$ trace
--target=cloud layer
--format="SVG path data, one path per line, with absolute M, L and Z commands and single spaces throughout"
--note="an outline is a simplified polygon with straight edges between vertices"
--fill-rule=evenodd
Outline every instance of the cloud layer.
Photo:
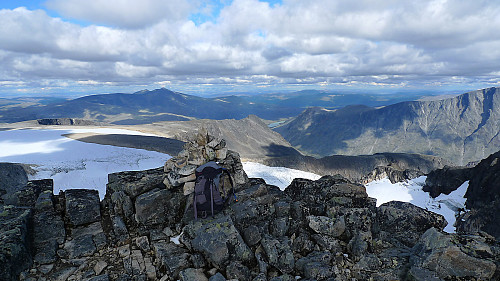
M 21 8 L 0 10 L 0 82 L 4 89 L 21 90 L 25 89 L 110 85 L 125 87 L 220 84 L 261 86 L 278 85 L 344 85 L 433 86 L 458 84 L 491 85 L 498 84 L 500 75 L 500 1 L 435 0 L 431 1 L 392 0 L 378 1 L 285 0 L 277 4 L 252 0 L 214 1 L 179 0 L 175 1 L 151 0 L 138 1 L 126 0 L 50 0 L 45 3 L 49 11 L 56 11 L 62 18 L 49 16 L 47 11 Z

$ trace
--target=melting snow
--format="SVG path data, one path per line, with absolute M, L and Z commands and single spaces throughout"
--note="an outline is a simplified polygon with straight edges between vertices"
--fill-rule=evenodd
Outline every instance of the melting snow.
M 108 174 L 128 170 L 141 170 L 160 167 L 171 157 L 166 154 L 138 149 L 86 143 L 61 136 L 70 133 L 86 133 L 148 135 L 143 133 L 128 130 L 116 129 L 72 129 L 68 130 L 22 130 L 0 131 L 0 162 L 15 162 L 35 165 L 36 174 L 29 179 L 37 179 L 52 178 L 54 182 L 54 193 L 57 194 L 62 190 L 78 188 L 95 189 L 99 191 L 100 197 L 104 198 Z
M 377 199 L 377 206 L 390 201 L 399 201 L 408 202 L 425 209 L 440 214 L 444 216 L 448 223 L 444 230 L 449 233 L 455 232 L 455 227 L 453 226 L 456 220 L 455 215 L 460 211 L 465 209 L 465 203 L 466 199 L 464 197 L 468 187 L 468 181 L 464 182 L 459 188 L 448 195 L 442 194 L 435 198 L 430 197 L 429 193 L 424 192 L 422 188 L 425 183 L 426 176 L 424 176 L 405 182 L 403 182 L 392 184 L 387 178 L 371 182 L 366 185 L 366 190 L 369 196 Z

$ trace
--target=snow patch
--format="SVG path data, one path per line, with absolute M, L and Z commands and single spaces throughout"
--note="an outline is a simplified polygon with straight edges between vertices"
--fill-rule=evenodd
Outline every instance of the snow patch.
M 426 177 L 424 176 L 405 182 L 401 182 L 392 184 L 387 178 L 371 182 L 365 185 L 368 196 L 372 197 L 377 199 L 377 207 L 384 203 L 391 201 L 399 201 L 408 202 L 427 210 L 443 215 L 448 223 L 444 230 L 449 233 L 454 233 L 456 229 L 454 225 L 456 221 L 456 215 L 461 211 L 465 210 L 465 205 L 466 199 L 464 196 L 468 187 L 468 181 L 464 182 L 459 188 L 448 195 L 442 194 L 435 198 L 433 198 L 426 192 L 422 190 Z
M 109 174 L 129 170 L 142 170 L 160 167 L 172 156 L 152 151 L 107 145 L 102 145 L 82 142 L 61 136 L 64 134 L 79 133 L 117 134 L 142 135 L 148 135 L 140 132 L 120 129 L 98 128 L 100 129 L 91 129 L 49 130 L 45 129 L 37 130 L 22 130 L 0 131 L 0 162 L 14 162 L 36 165 L 32 167 L 38 172 L 34 175 L 29 180 L 50 178 L 54 179 L 54 193 L 58 194 L 61 190 L 81 188 L 98 190 L 101 200 L 104 197 Z
M 313 180 L 318 180 L 321 176 L 316 174 L 299 170 L 282 167 L 271 167 L 261 164 L 253 162 L 243 162 L 243 168 L 248 176 L 248 177 L 253 178 L 261 178 L 265 180 L 267 184 L 274 185 L 278 187 L 282 190 L 289 186 L 293 179 L 297 178 L 301 178 Z

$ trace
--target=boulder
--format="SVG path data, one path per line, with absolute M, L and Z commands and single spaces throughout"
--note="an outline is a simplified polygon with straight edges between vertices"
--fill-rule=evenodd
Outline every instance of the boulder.
M 64 192 L 65 198 L 65 207 L 66 217 L 69 223 L 73 226 L 79 226 L 88 224 L 100 221 L 101 217 L 100 208 L 100 204 L 99 195 L 97 190 L 81 189 L 69 189 Z
M 21 164 L 0 162 L 0 205 L 3 201 L 4 195 L 13 193 L 26 185 L 28 181 L 28 177 L 25 166 Z
M 343 216 L 337 219 L 333 219 L 325 216 L 308 216 L 307 218 L 308 224 L 311 229 L 317 233 L 327 235 L 333 237 L 340 237 L 344 232 L 346 228 L 345 223 Z
M 447 223 L 443 216 L 426 210 L 406 202 L 392 201 L 381 205 L 377 210 L 377 217 L 381 231 L 381 235 L 385 235 L 385 239 L 395 242 L 396 240 L 407 246 L 412 247 L 426 230 L 432 227 L 443 230 Z
M 191 239 L 191 247 L 196 251 L 202 253 L 207 260 L 214 266 L 218 268 L 223 268 L 231 261 L 237 261 L 248 262 L 253 259 L 253 255 L 250 249 L 245 243 L 239 232 L 235 227 L 230 217 L 219 214 L 214 219 L 210 219 L 193 221 L 184 228 L 184 234 Z
M 495 273 L 497 267 L 494 262 L 487 260 L 476 258 L 466 254 L 461 250 L 459 245 L 454 244 L 450 236 L 443 234 L 434 228 L 429 228 L 422 236 L 412 249 L 414 256 L 410 259 L 411 265 L 410 276 L 417 276 L 420 280 L 424 276 L 438 277 L 442 279 L 457 278 L 465 278 L 475 280 L 490 280 Z
M 135 219 L 138 224 L 145 226 L 155 226 L 176 221 L 182 216 L 183 207 L 187 198 L 180 193 L 175 193 L 165 189 L 155 189 L 138 196 L 135 202 Z
M 128 196 L 132 199 L 146 192 L 156 188 L 166 188 L 163 182 L 165 177 L 163 167 L 152 169 L 141 171 L 129 171 L 114 173 L 108 175 L 108 183 L 106 186 L 106 195 L 110 194 L 110 195 L 118 191 L 122 191 Z
M 45 191 L 53 191 L 53 179 L 45 179 L 43 180 L 36 180 L 30 181 L 24 186 L 19 188 L 11 193 L 4 196 L 4 204 L 9 205 L 21 206 L 28 207 L 33 207 L 35 204 L 39 195 Z

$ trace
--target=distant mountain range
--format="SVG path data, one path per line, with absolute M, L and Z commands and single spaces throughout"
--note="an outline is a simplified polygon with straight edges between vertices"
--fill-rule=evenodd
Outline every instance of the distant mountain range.
M 355 155 L 372 154 L 382 152 L 394 152 L 415 153 L 440 156 L 462 166 L 470 161 L 476 161 L 484 158 L 500 149 L 500 88 L 490 88 L 467 93 L 442 100 L 420 101 L 409 101 L 386 106 L 378 109 L 366 106 L 350 106 L 337 110 L 329 110 L 317 107 L 308 109 L 292 120 L 275 129 L 279 133 L 295 147 L 306 154 L 323 157 L 336 154 L 347 155 Z
M 91 121 L 125 125 L 144 124 L 162 121 L 174 121 L 198 119 L 241 119 L 253 114 L 267 120 L 277 120 L 296 116 L 309 106 L 321 106 L 331 109 L 340 108 L 353 103 L 374 106 L 388 105 L 403 100 L 411 100 L 420 98 L 426 94 L 415 94 L 409 95 L 405 93 L 380 95 L 376 94 L 336 93 L 312 90 L 283 94 L 270 94 L 230 96 L 207 98 L 175 92 L 163 88 L 150 91 L 145 90 L 130 94 L 123 93 L 91 95 L 69 100 L 58 98 L 34 98 L 0 99 L 0 123 L 10 123 L 36 119 L 53 118 L 77 118 Z

